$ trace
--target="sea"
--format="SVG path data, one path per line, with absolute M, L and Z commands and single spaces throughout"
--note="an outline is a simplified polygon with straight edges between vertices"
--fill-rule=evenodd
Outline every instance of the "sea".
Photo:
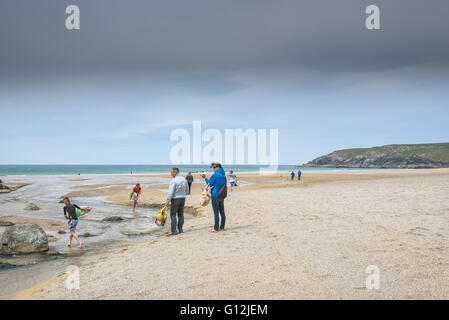
M 198 172 L 208 172 L 211 170 L 208 165 L 118 165 L 57 165 L 53 164 L 39 165 L 27 165 L 0 165 L 0 178 L 5 176 L 28 175 L 81 175 L 104 174 L 146 174 L 169 173 L 172 167 L 178 167 L 182 173 L 189 172 L 195 173 Z M 303 172 L 312 171 L 336 171 L 359 170 L 365 170 L 357 168 L 303 168 L 297 165 L 279 165 L 277 169 L 280 172 L 297 171 L 300 167 Z M 225 172 L 231 170 L 237 173 L 242 172 L 258 172 L 262 169 L 269 167 L 265 165 L 224 165 Z

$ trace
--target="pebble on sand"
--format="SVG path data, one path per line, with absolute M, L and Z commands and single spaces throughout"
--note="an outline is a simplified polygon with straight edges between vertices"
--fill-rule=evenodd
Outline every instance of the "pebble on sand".
M 40 210 L 40 206 L 39 208 L 36 204 L 32 203 L 29 203 L 25 208 L 25 210 L 32 211 Z

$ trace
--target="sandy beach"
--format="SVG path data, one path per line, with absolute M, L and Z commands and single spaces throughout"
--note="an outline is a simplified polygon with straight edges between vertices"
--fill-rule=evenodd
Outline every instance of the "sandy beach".
M 80 290 L 66 290 L 66 274 L 10 297 L 18 299 L 445 299 L 449 298 L 448 257 L 449 169 L 429 170 L 399 170 L 310 173 L 304 174 L 301 182 L 290 182 L 287 174 L 264 176 L 253 174 L 239 174 L 240 186 L 225 199 L 227 230 L 214 235 L 208 232 L 213 223 L 212 207 L 199 207 L 200 183 L 194 184 L 193 193 L 187 200 L 187 210 L 196 215 L 195 219 L 186 226 L 184 234 L 172 237 L 162 236 L 136 242 L 88 264 L 80 265 Z M 74 197 L 94 192 L 117 204 L 126 203 L 123 186 L 117 185 L 100 189 L 90 184 L 69 194 Z M 143 206 L 156 207 L 163 201 L 167 185 L 162 183 L 143 190 Z M 380 290 L 368 290 L 365 285 L 368 274 L 364 272 L 370 264 L 377 266 L 380 273 Z

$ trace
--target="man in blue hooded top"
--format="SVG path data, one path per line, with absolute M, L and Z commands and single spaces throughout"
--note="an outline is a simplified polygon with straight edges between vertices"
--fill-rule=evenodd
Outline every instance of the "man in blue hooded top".
M 212 163 L 211 168 L 215 171 L 209 180 L 204 173 L 202 176 L 207 184 L 211 187 L 211 191 L 212 203 L 214 214 L 215 223 L 214 225 L 214 229 L 209 231 L 215 233 L 220 231 L 224 231 L 225 227 L 226 218 L 224 208 L 224 199 L 227 195 L 226 184 L 226 175 L 220 163 Z M 221 215 L 221 225 L 219 220 Z

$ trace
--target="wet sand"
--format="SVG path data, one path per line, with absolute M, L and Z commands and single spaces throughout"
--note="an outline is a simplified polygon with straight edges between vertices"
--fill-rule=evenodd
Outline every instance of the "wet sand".
M 16 183 L 2 183 L 5 185 L 10 189 L 2 189 L 0 190 L 0 194 L 5 193 L 9 193 L 17 190 L 27 185 L 28 184 Z
M 196 215 L 196 219 L 187 226 L 183 235 L 172 237 L 164 236 L 135 242 L 92 263 L 80 266 L 80 290 L 67 290 L 65 286 L 66 275 L 61 275 L 53 281 L 23 293 L 17 297 L 24 299 L 209 299 L 449 299 L 448 255 L 449 169 L 398 170 L 346 172 L 304 173 L 301 182 L 289 181 L 289 175 L 261 176 L 254 174 L 239 174 L 240 186 L 225 199 L 227 218 L 227 230 L 216 235 L 208 232 L 213 223 L 212 207 L 199 207 L 200 183 L 194 184 L 193 193 L 187 200 L 188 210 Z M 71 192 L 71 196 L 81 197 L 87 193 L 97 192 L 115 204 L 128 203 L 124 184 L 98 189 L 91 185 Z M 159 206 L 164 200 L 167 185 L 163 183 L 143 189 L 142 206 Z M 376 265 L 380 271 L 380 290 L 369 290 L 365 288 L 366 267 Z
M 18 255 L 0 255 L 0 299 L 6 299 L 17 293 L 53 278 L 66 270 L 66 266 L 74 262 L 82 264 L 94 261 L 100 257 L 141 239 L 146 239 L 163 235 L 165 229 L 155 225 L 154 220 L 158 210 L 150 208 L 143 208 L 137 215 L 132 212 L 131 201 L 124 206 L 105 203 L 103 198 L 96 195 L 95 190 L 85 198 L 72 198 L 73 202 L 79 205 L 88 205 L 94 208 L 87 216 L 82 217 L 78 226 L 78 234 L 85 243 L 83 250 L 79 249 L 76 241 L 71 248 L 67 248 L 68 234 L 67 220 L 63 216 L 63 205 L 59 201 L 67 193 L 81 186 L 98 183 L 107 183 L 112 186 L 116 181 L 123 182 L 128 180 L 122 175 L 95 175 L 85 176 L 81 179 L 68 175 L 53 175 L 33 176 L 8 176 L 8 182 L 27 185 L 10 193 L 0 195 L 0 237 L 10 222 L 16 225 L 31 224 L 37 224 L 42 227 L 47 234 L 50 250 L 45 253 Z M 119 222 L 112 222 L 103 220 L 110 217 L 119 217 L 123 219 Z M 37 210 L 29 210 L 25 209 L 31 204 L 35 204 L 41 209 Z M 187 222 L 194 218 L 190 215 L 185 216 Z M 153 178 L 146 181 L 152 184 Z M 132 183 L 133 179 L 129 179 L 128 184 Z M 127 194 L 127 187 L 122 191 Z

